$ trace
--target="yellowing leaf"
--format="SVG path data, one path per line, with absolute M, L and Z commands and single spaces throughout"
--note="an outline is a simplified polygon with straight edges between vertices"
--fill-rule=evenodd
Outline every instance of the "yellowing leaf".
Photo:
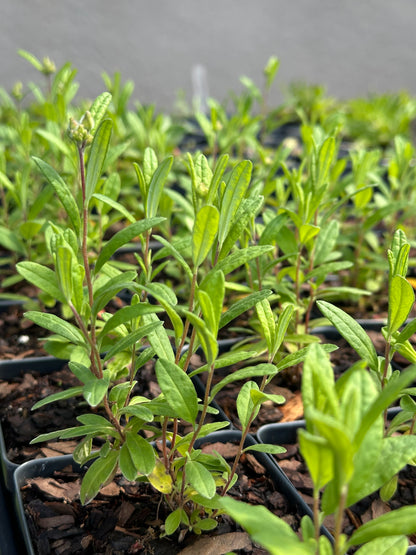
M 152 472 L 148 475 L 148 479 L 155 489 L 159 491 L 164 494 L 168 494 L 172 492 L 173 486 L 172 479 L 170 475 L 166 471 L 165 467 L 161 461 L 157 461 L 155 466 Z

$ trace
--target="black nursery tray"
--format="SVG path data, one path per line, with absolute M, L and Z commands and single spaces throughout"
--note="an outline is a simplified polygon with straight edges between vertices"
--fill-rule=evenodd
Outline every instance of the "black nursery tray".
M 31 461 L 23 464 L 16 471 L 13 478 L 14 492 L 14 504 L 16 512 L 15 521 L 17 525 L 19 534 L 24 544 L 19 547 L 19 553 L 33 555 L 37 552 L 32 542 L 29 531 L 32 525 L 28 526 L 21 490 L 28 479 L 39 477 L 50 477 L 54 470 L 61 470 L 71 464 L 74 473 L 84 470 L 73 462 L 71 456 L 62 457 Z M 268 455 L 261 453 L 253 453 L 254 457 L 265 470 L 265 474 L 258 477 L 262 480 L 269 480 L 273 485 L 275 491 L 284 496 L 290 514 L 298 515 L 299 519 L 305 514 L 310 514 L 310 510 L 283 473 Z M 204 444 L 229 443 L 235 443 L 240 441 L 241 433 L 235 430 L 227 430 L 214 433 L 196 442 L 196 448 L 202 448 Z M 245 446 L 257 443 L 252 436 L 248 436 Z

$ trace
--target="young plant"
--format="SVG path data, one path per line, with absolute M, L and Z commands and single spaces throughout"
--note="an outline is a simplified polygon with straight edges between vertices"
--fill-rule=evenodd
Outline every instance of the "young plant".
M 214 516 L 218 510 L 217 488 L 223 496 L 236 480 L 236 462 L 230 467 L 218 454 L 206 455 L 195 447 L 197 440 L 228 425 L 228 422 L 207 422 L 207 415 L 216 411 L 209 406 L 217 392 L 232 380 L 271 376 L 278 371 L 272 362 L 249 365 L 241 371 L 211 387 L 215 369 L 229 363 L 229 359 L 218 355 L 218 332 L 221 327 L 265 297 L 265 292 L 256 292 L 230 306 L 224 313 L 225 275 L 251 259 L 269 250 L 265 247 L 238 250 L 227 244 L 244 189 L 248 187 L 247 175 L 249 163 L 245 162 L 232 172 L 227 188 L 218 186 L 223 168 L 212 175 L 207 197 L 195 195 L 195 218 L 190 238 L 191 256 L 189 265 L 172 243 L 161 239 L 167 253 L 182 266 L 191 286 L 187 307 L 179 306 L 174 292 L 162 282 L 153 282 L 152 260 L 148 247 L 150 230 L 163 220 L 158 215 L 159 199 L 172 162 L 169 158 L 158 165 L 148 150 L 144 168 L 136 167 L 147 218 L 131 223 L 103 244 L 97 255 L 90 252 L 88 243 L 91 214 L 109 151 L 112 123 L 104 116 L 110 101 L 109 93 L 98 97 L 80 123 L 71 119 L 69 133 L 76 145 L 79 158 L 80 194 L 73 195 L 67 183 L 50 165 L 40 159 L 34 160 L 56 193 L 68 217 L 66 230 L 50 223 L 49 247 L 54 259 L 54 270 L 34 262 L 20 262 L 17 269 L 24 277 L 68 307 L 73 315 L 72 322 L 53 314 L 30 311 L 25 316 L 55 334 L 54 341 L 65 345 L 70 369 L 79 380 L 81 385 L 40 400 L 33 409 L 57 400 L 81 395 L 93 410 L 78 417 L 79 426 L 42 435 L 32 441 L 37 442 L 58 438 L 82 438 L 74 452 L 74 459 L 81 464 L 93 461 L 83 478 L 80 496 L 83 503 L 89 502 L 119 469 L 127 479 L 148 482 L 162 495 L 171 512 L 164 524 L 164 533 L 172 534 L 179 528 L 199 533 L 217 526 Z M 136 270 L 121 271 L 110 260 L 116 249 L 140 235 L 145 247 L 138 278 Z M 203 400 L 199 399 L 191 378 L 187 373 L 191 356 L 200 345 L 206 359 L 207 387 Z M 135 391 L 137 373 L 152 359 L 161 393 L 152 400 Z M 250 414 L 241 413 L 244 435 L 262 402 L 271 399 L 255 386 L 243 391 L 251 397 Z M 123 289 L 131 290 L 131 304 L 112 312 L 108 309 L 110 301 Z M 245 447 L 241 444 L 236 460 L 248 449 L 278 452 L 276 447 Z M 253 353 L 243 352 L 231 357 L 236 362 L 250 359 Z M 167 326 L 157 317 L 162 308 L 166 314 Z M 151 305 L 146 299 L 151 294 L 162 306 Z M 114 202 L 100 194 L 99 200 L 114 206 Z M 189 433 L 182 433 L 183 423 L 192 426 Z M 100 446 L 95 450 L 95 439 L 100 439 Z
M 301 538 L 285 522 L 262 507 L 254 507 L 229 498 L 222 499 L 221 506 L 273 555 L 280 555 L 285 553 L 331 555 L 345 555 L 351 548 L 361 546 L 355 553 L 366 554 L 374 553 L 381 549 L 399 555 L 405 555 L 408 544 L 407 536 L 416 531 L 416 506 L 408 506 L 389 512 L 370 521 L 356 529 L 349 538 L 342 530 L 343 517 L 347 508 L 378 489 L 414 458 L 416 451 L 416 436 L 385 437 L 383 429 L 384 425 L 383 413 L 404 389 L 416 376 L 416 366 L 412 367 L 388 383 L 381 394 L 362 363 L 356 364 L 335 383 L 331 365 L 320 345 L 312 344 L 305 360 L 302 387 L 302 391 L 305 413 L 306 429 L 299 431 L 300 451 L 307 465 L 313 484 L 313 520 L 308 516 L 302 517 Z M 334 514 L 333 545 L 320 531 L 324 516 Z

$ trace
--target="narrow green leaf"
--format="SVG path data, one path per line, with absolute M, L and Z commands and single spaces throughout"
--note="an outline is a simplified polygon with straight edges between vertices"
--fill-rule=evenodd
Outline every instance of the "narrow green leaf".
M 86 178 L 85 191 L 86 205 L 88 206 L 90 200 L 95 191 L 99 179 L 102 173 L 110 142 L 112 130 L 112 122 L 109 118 L 100 123 L 95 133 L 93 141 L 90 148 L 86 171 Z
M 162 323 L 159 319 L 158 321 L 151 322 L 130 333 L 125 337 L 121 339 L 112 347 L 108 351 L 104 359 L 105 361 L 110 359 L 118 353 L 130 349 L 134 345 L 141 339 L 146 336 L 148 336 L 156 330 L 156 329 L 161 327 Z
M 216 486 L 214 478 L 207 468 L 206 468 L 201 464 L 196 461 L 187 461 L 186 468 L 186 479 L 195 490 L 201 495 L 209 499 L 213 498 L 216 492 Z
M 59 286 L 55 272 L 49 268 L 35 262 L 27 261 L 17 263 L 16 268 L 18 273 L 25 279 L 60 302 L 66 304 L 66 299 Z
M 232 304 L 230 308 L 224 313 L 221 316 L 219 324 L 219 329 L 220 329 L 227 325 L 231 321 L 248 310 L 254 307 L 258 303 L 272 294 L 271 290 L 264 289 L 264 290 L 252 293 L 245 297 Z
M 199 267 L 202 262 L 206 259 L 212 247 L 218 229 L 219 215 L 218 209 L 214 206 L 210 205 L 206 205 L 199 210 L 196 216 L 192 237 L 192 257 L 195 267 Z
M 266 363 L 262 363 L 255 366 L 251 366 L 235 371 L 224 378 L 213 387 L 211 391 L 210 398 L 210 402 L 214 398 L 217 393 L 226 385 L 233 382 L 238 380 L 243 379 L 254 377 L 271 376 L 276 374 L 276 366 L 272 364 Z
M 103 92 L 95 99 L 91 106 L 89 111 L 94 121 L 94 125 L 90 132 L 94 134 L 96 129 L 97 129 L 105 115 L 107 109 L 110 104 L 112 99 L 112 95 L 108 92 Z
M 406 536 L 410 535 L 416 532 L 416 506 L 407 506 L 384 514 L 364 524 L 354 532 L 348 542 L 348 546 L 357 545 L 368 542 L 377 538 L 392 536 L 397 536 L 402 534 Z
M 407 537 L 396 535 L 398 536 L 393 536 L 377 538 L 365 544 L 356 551 L 356 555 L 406 555 L 407 550 L 409 543 Z
M 109 384 L 109 376 L 106 376 L 101 379 L 97 378 L 92 374 L 92 379 L 85 383 L 83 390 L 83 395 L 85 399 L 91 407 L 96 407 L 103 399 L 108 390 Z
M 183 311 L 187 318 L 196 330 L 198 338 L 205 355 L 208 365 L 213 364 L 218 354 L 218 344 L 216 336 L 212 332 L 207 326 L 203 320 L 196 315 L 188 311 Z
M 98 340 L 101 341 L 108 333 L 116 328 L 133 320 L 145 314 L 157 312 L 163 309 L 159 307 L 151 305 L 147 303 L 139 303 L 134 305 L 123 307 L 120 309 L 109 318 L 100 332 L 98 336 Z
M 169 404 L 179 417 L 190 423 L 195 424 L 196 419 L 198 412 L 198 398 L 193 383 L 189 377 L 180 367 L 166 359 L 159 359 L 156 364 L 156 373 L 159 385 Z
M 285 447 L 277 445 L 271 444 L 267 444 L 264 443 L 260 444 L 250 445 L 245 448 L 244 448 L 243 452 L 252 451 L 257 452 L 261 452 L 271 454 L 281 454 L 286 452 L 287 450 Z
M 70 248 L 63 246 L 59 246 L 56 250 L 56 269 L 59 283 L 62 291 L 67 301 L 71 301 L 72 299 L 73 284 L 72 279 L 72 263 L 73 255 Z
M 367 361 L 372 370 L 378 371 L 378 357 L 374 346 L 369 337 L 356 320 L 339 308 L 325 301 L 317 301 L 317 304 L 323 315 L 336 327 L 339 332 L 353 348 L 361 358 Z
M 154 450 L 150 443 L 136 433 L 130 432 L 126 434 L 126 441 L 123 445 L 120 451 L 120 469 L 124 475 L 128 480 L 133 481 L 136 479 L 138 474 L 147 475 L 151 473 L 155 467 L 156 459 Z
M 118 249 L 130 241 L 144 232 L 161 223 L 166 218 L 159 217 L 137 221 L 118 232 L 104 245 L 97 259 L 94 270 L 96 274 Z
M 165 531 L 166 535 L 170 535 L 174 533 L 179 527 L 181 523 L 182 517 L 182 513 L 183 509 L 182 508 L 178 508 L 169 514 L 165 521 Z
M 388 322 L 388 332 L 390 336 L 397 331 L 407 318 L 415 300 L 415 296 L 411 285 L 405 278 L 400 275 L 394 275 L 390 281 L 389 288 Z
M 219 185 L 221 181 L 229 160 L 229 154 L 222 154 L 219 158 L 216 164 L 214 172 L 209 188 L 208 195 L 206 201 L 207 204 L 215 204 L 216 197 Z
M 146 217 L 149 218 L 155 217 L 157 213 L 160 200 L 163 190 L 173 162 L 173 157 L 170 156 L 162 162 L 154 173 L 148 188 L 146 202 Z
M 224 275 L 226 275 L 241 266 L 248 262 L 265 254 L 273 250 L 273 246 L 269 245 L 263 246 L 253 246 L 238 250 L 232 253 L 223 260 L 216 265 L 214 269 L 223 271 Z
M 249 424 L 251 419 L 253 419 L 257 416 L 258 410 L 253 413 L 255 410 L 255 405 L 251 397 L 251 391 L 254 389 L 259 390 L 259 387 L 256 382 L 252 381 L 248 381 L 241 387 L 237 397 L 236 404 L 238 417 L 240 421 L 243 430 L 245 430 Z
M 221 201 L 221 206 L 218 229 L 218 241 L 221 248 L 233 222 L 234 218 L 247 190 L 251 178 L 252 164 L 250 161 L 246 160 L 238 163 L 233 170 L 227 183 Z
M 36 324 L 57 334 L 67 339 L 72 343 L 78 345 L 85 345 L 85 340 L 80 331 L 75 326 L 53 314 L 43 313 L 35 311 L 29 311 L 24 313 L 24 317 L 32 321 Z
M 83 386 L 76 386 L 78 387 L 73 387 L 50 395 L 39 401 L 32 406 L 31 410 L 35 410 L 45 405 L 56 401 L 70 398 L 82 395 Z
M 276 327 L 275 318 L 270 305 L 269 301 L 267 299 L 263 299 L 263 300 L 256 304 L 256 311 L 261 325 L 263 336 L 266 341 L 268 352 L 271 354 L 274 350 Z
M 113 199 L 105 195 L 98 193 L 93 193 L 92 197 L 102 202 L 117 211 L 121 214 L 131 223 L 135 223 L 135 219 L 133 215 L 121 204 Z
M 98 458 L 89 468 L 82 481 L 80 493 L 80 498 L 83 505 L 87 504 L 95 498 L 101 488 L 112 475 L 116 468 L 118 460 L 119 454 L 118 450 L 110 450 L 106 458 Z
M 73 225 L 75 233 L 79 235 L 81 226 L 80 211 L 69 187 L 55 169 L 39 158 L 33 157 L 34 160 L 41 171 L 48 181 L 53 187 L 67 214 Z
M 160 325 L 159 327 L 155 327 L 154 331 L 147 334 L 147 338 L 150 344 L 158 357 L 166 359 L 171 362 L 175 362 L 175 357 L 170 340 L 165 327 Z M 160 323 L 160 321 L 156 314 L 146 314 L 142 316 L 142 320 L 144 325 Z
M 278 517 L 261 505 L 254 506 L 246 504 L 229 497 L 223 497 L 220 502 L 223 509 L 250 534 L 252 540 L 264 547 L 272 555 L 314 555 L 316 552 L 315 545 L 303 543 L 290 526 L 285 521 Z

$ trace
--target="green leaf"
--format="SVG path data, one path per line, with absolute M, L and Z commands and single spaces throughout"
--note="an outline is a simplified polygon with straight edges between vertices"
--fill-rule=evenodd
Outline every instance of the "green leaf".
M 264 229 L 260 237 L 258 245 L 271 245 L 277 241 L 279 237 L 279 233 L 283 226 L 285 225 L 289 218 L 287 214 L 283 213 L 279 214 L 268 223 Z
M 223 175 L 228 163 L 229 158 L 229 154 L 222 154 L 217 161 L 212 179 L 209 188 L 208 195 L 206 201 L 207 204 L 215 204 L 216 197 L 219 185 L 221 181 Z
M 117 354 L 122 351 L 127 350 L 137 343 L 142 338 L 149 335 L 162 325 L 162 321 L 158 320 L 157 321 L 151 322 L 130 333 L 125 337 L 117 341 L 115 345 L 108 350 L 104 359 L 105 361 L 110 359 Z
M 85 383 L 83 390 L 83 396 L 90 406 L 95 407 L 102 401 L 104 397 L 108 390 L 109 384 L 109 375 L 102 378 L 101 379 L 96 377 L 92 374 L 92 378 Z
M 31 410 L 35 410 L 45 405 L 56 401 L 70 398 L 82 395 L 83 386 L 77 386 L 52 394 L 41 400 L 36 403 L 32 406 Z
M 354 532 L 347 543 L 348 547 L 365 543 L 378 538 L 402 535 L 408 536 L 416 532 L 416 506 L 406 506 L 401 508 L 384 514 L 364 524 Z
M 339 308 L 325 301 L 317 301 L 317 305 L 324 316 L 336 327 L 339 332 L 353 348 L 361 358 L 367 361 L 372 370 L 378 371 L 378 357 L 374 346 L 368 335 L 358 323 L 349 315 Z
M 175 355 L 173 351 L 171 343 L 165 327 L 161 326 L 155 328 L 153 332 L 148 333 L 148 340 L 150 344 L 159 358 L 163 358 L 168 360 L 171 362 L 175 362 Z M 146 314 L 142 316 L 143 324 L 148 325 L 152 323 L 160 323 L 160 321 L 156 314 Z
M 252 260 L 259 257 L 264 254 L 273 250 L 273 246 L 269 245 L 263 246 L 253 246 L 238 250 L 232 253 L 219 263 L 215 266 L 215 270 L 221 270 L 226 275 L 239 267 Z
M 111 198 L 105 195 L 97 193 L 93 193 L 92 197 L 102 202 L 117 211 L 121 214 L 131 223 L 135 223 L 135 219 L 133 215 L 123 205 Z
M 75 233 L 79 235 L 81 227 L 80 211 L 69 187 L 54 168 L 39 158 L 33 156 L 33 159 L 41 171 L 48 181 L 53 187 L 67 214 L 72 223 Z
M 160 200 L 166 180 L 169 174 L 174 157 L 170 156 L 161 163 L 153 175 L 147 191 L 146 204 L 145 203 L 147 219 L 156 216 Z
M 256 408 L 251 397 L 251 391 L 255 389 L 259 390 L 259 387 L 256 382 L 252 381 L 248 381 L 241 387 L 237 397 L 236 404 L 238 417 L 240 421 L 243 430 L 245 430 L 250 423 L 257 415 L 259 411 L 258 407 L 256 411 Z
M 233 382 L 238 380 L 243 379 L 254 377 L 271 376 L 276 374 L 276 366 L 272 364 L 268 363 L 261 363 L 255 366 L 251 366 L 237 370 L 232 373 L 228 375 L 219 382 L 212 388 L 210 396 L 210 402 L 214 398 L 217 393 L 226 385 Z
M 243 199 L 251 179 L 252 163 L 247 160 L 238 163 L 233 170 L 228 180 L 222 197 L 218 228 L 218 241 L 221 248 L 228 234 L 234 218 Z
M 275 340 L 276 326 L 275 318 L 268 300 L 265 299 L 260 302 L 256 304 L 256 309 L 257 315 L 259 319 L 264 337 L 266 341 L 267 347 L 269 353 L 273 353 L 274 349 Z
M 406 555 L 407 550 L 409 543 L 407 537 L 398 535 L 387 537 L 377 538 L 365 544 L 356 551 L 356 555 Z
M 260 452 L 271 454 L 279 454 L 284 453 L 288 450 L 284 447 L 272 444 L 267 444 L 263 443 L 261 444 L 250 445 L 243 450 L 243 452 L 251 451 Z
M 205 205 L 197 213 L 192 234 L 192 257 L 195 267 L 199 267 L 202 262 L 206 259 L 213 245 L 216 234 L 218 229 L 219 215 L 218 209 L 214 206 L 210 205 Z
M 0 245 L 11 252 L 23 255 L 25 254 L 25 247 L 18 235 L 18 234 L 11 230 L 3 226 L 0 226 Z
M 103 247 L 96 261 L 94 272 L 96 274 L 118 249 L 139 235 L 164 221 L 166 218 L 158 217 L 138 221 L 128 226 L 115 234 Z
M 389 336 L 396 332 L 405 321 L 415 301 L 415 297 L 412 286 L 410 284 L 405 278 L 399 275 L 395 275 L 390 281 L 389 292 L 388 317 L 388 332 Z
M 95 498 L 101 488 L 111 477 L 117 466 L 119 454 L 118 450 L 111 450 L 105 458 L 100 457 L 90 466 L 82 481 L 80 493 L 80 498 L 83 505 L 87 504 Z
M 94 291 L 94 300 L 91 309 L 92 318 L 96 318 L 98 314 L 114 297 L 117 293 L 124 289 L 129 289 L 134 288 L 137 284 L 133 281 L 136 277 L 136 272 L 133 269 L 116 275 L 108 280 L 100 287 Z
M 220 271 L 210 273 L 201 285 L 198 291 L 198 298 L 204 318 L 208 325 L 212 333 L 216 336 L 218 332 L 220 319 L 222 314 L 223 303 L 225 291 L 225 281 L 224 274 Z
M 147 303 L 139 303 L 134 305 L 123 307 L 113 314 L 106 322 L 98 336 L 98 340 L 101 341 L 108 333 L 116 328 L 129 322 L 145 314 L 153 313 L 162 310 L 160 307 L 154 306 Z
M 91 198 L 95 191 L 99 179 L 102 173 L 104 164 L 107 154 L 111 137 L 112 129 L 112 122 L 109 118 L 100 123 L 94 136 L 89 153 L 86 171 L 85 196 L 86 205 L 88 206 Z
M 170 535 L 174 533 L 179 527 L 181 523 L 183 510 L 182 508 L 178 508 L 169 514 L 165 521 L 165 531 L 166 535 Z
M 216 336 L 211 331 L 207 326 L 203 320 L 196 315 L 189 311 L 183 311 L 187 318 L 196 330 L 198 338 L 207 360 L 207 364 L 210 365 L 214 362 L 218 354 L 218 344 Z
M 55 272 L 49 268 L 35 262 L 27 261 L 17 263 L 16 267 L 17 271 L 23 278 L 51 296 L 58 301 L 65 304 L 66 303 L 66 299 L 59 286 Z
M 37 312 L 38 311 L 29 311 L 24 313 L 24 317 L 32 321 L 36 324 L 57 334 L 62 336 L 72 343 L 78 345 L 85 345 L 85 340 L 80 331 L 75 326 L 53 314 Z
M 94 125 L 90 132 L 94 134 L 96 129 L 97 129 L 105 115 L 107 109 L 110 104 L 112 99 L 112 95 L 108 92 L 103 92 L 95 99 L 91 106 L 89 111 L 94 121 Z
M 298 432 L 299 443 L 301 453 L 306 463 L 314 485 L 314 489 L 318 490 L 324 487 L 333 477 L 333 460 L 334 454 L 328 443 L 324 438 L 309 433 L 301 428 Z
M 195 424 L 198 413 L 198 397 L 191 379 L 180 367 L 166 359 L 159 359 L 156 364 L 156 374 L 159 385 L 169 404 L 179 417 L 190 423 Z
M 67 247 L 63 246 L 59 246 L 56 250 L 56 270 L 58 278 L 59 283 L 62 291 L 68 302 L 72 300 L 73 283 L 72 278 L 72 265 L 73 255 L 71 249 Z
M 245 297 L 232 304 L 230 308 L 224 313 L 221 316 L 219 324 L 219 329 L 220 329 L 227 325 L 231 321 L 248 310 L 254 307 L 258 303 L 272 294 L 271 290 L 264 289 L 264 290 L 252 293 Z
M 229 515 L 249 533 L 253 541 L 260 544 L 272 555 L 314 555 L 316 551 L 313 543 L 309 544 L 303 543 L 290 526 L 283 520 L 279 518 L 264 507 L 259 505 L 255 506 L 246 504 L 229 497 L 225 497 L 221 499 L 221 505 L 225 512 Z
M 138 474 L 147 475 L 153 471 L 156 462 L 156 458 L 154 450 L 151 444 L 142 437 L 136 433 L 128 432 L 126 435 L 126 440 L 120 451 L 120 469 L 123 474 L 128 480 L 133 481 L 136 479 Z
M 321 228 L 318 236 L 315 243 L 315 247 L 314 262 L 315 267 L 320 265 L 324 263 L 333 252 L 335 246 L 339 235 L 339 222 L 336 220 L 331 220 L 327 225 Z
M 356 457 L 357 464 L 355 465 L 354 474 L 349 487 L 347 500 L 348 506 L 378 490 L 409 463 L 413 459 L 416 457 L 416 436 L 403 436 L 383 438 L 380 442 L 378 451 L 370 462 L 364 458 L 364 464 L 360 464 L 360 460 Z M 363 441 L 362 450 L 368 449 L 366 440 Z
M 37 71 L 42 72 L 43 68 L 43 66 L 39 59 L 29 52 L 25 50 L 19 48 L 18 53 L 18 54 L 29 62 Z
M 194 489 L 201 495 L 209 499 L 213 498 L 216 492 L 216 486 L 214 478 L 207 468 L 206 468 L 201 464 L 196 461 L 187 461 L 185 468 L 187 480 Z

